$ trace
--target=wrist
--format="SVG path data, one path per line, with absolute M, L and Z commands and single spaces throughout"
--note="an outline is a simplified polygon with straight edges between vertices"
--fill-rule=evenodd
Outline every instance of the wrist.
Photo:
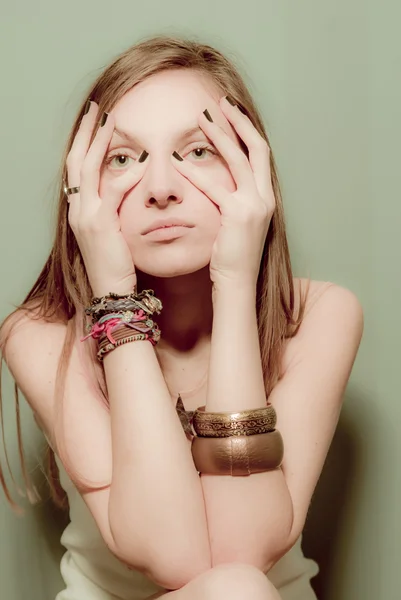
M 241 298 L 256 301 L 256 283 L 244 280 L 224 280 L 213 284 L 212 289 L 212 299 L 213 303 L 222 299 L 226 300 L 230 299 Z
M 111 294 L 117 294 L 121 296 L 132 294 L 136 289 L 136 283 L 128 284 L 110 285 L 108 286 L 104 285 L 92 287 L 92 297 L 97 298 L 101 298 L 105 296 L 109 296 Z

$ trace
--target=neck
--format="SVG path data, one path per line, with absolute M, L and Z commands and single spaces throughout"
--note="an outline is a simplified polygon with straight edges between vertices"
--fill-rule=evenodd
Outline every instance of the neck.
M 209 273 L 209 265 L 203 269 L 194 273 L 168 278 L 159 278 L 139 272 L 137 276 L 138 282 L 138 290 L 153 289 L 156 296 L 162 301 L 163 307 L 161 315 L 155 315 L 155 319 L 161 330 L 161 339 L 156 347 L 160 356 L 167 355 L 177 358 L 184 354 L 188 357 L 193 356 L 199 356 L 210 343 L 213 316 L 212 293 L 212 284 Z

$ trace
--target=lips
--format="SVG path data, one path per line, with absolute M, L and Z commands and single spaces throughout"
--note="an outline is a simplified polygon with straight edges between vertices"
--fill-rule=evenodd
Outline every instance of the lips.
M 146 235 L 146 234 L 159 229 L 177 226 L 189 227 L 193 227 L 193 225 L 178 219 L 173 220 L 160 220 L 156 221 L 143 231 L 141 235 Z

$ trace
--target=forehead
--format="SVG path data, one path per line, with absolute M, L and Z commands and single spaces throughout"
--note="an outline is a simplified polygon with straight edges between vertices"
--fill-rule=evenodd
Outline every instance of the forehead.
M 111 111 L 115 115 L 116 124 L 122 121 L 140 124 L 145 114 L 148 127 L 150 118 L 162 118 L 171 120 L 181 115 L 181 121 L 184 116 L 195 116 L 207 108 L 217 104 L 222 94 L 212 79 L 205 74 L 187 69 L 176 69 L 162 72 L 151 76 L 142 82 L 136 85 L 123 96 Z

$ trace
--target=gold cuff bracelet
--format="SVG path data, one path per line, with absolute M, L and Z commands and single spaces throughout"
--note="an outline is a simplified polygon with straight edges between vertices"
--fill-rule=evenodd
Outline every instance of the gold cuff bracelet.
M 250 436 L 233 436 L 226 438 L 215 438 L 193 437 L 191 449 L 193 458 L 197 471 L 204 474 L 219 475 L 244 476 L 276 469 L 280 466 L 284 455 L 284 446 L 282 437 L 278 429 L 268 433 Z

